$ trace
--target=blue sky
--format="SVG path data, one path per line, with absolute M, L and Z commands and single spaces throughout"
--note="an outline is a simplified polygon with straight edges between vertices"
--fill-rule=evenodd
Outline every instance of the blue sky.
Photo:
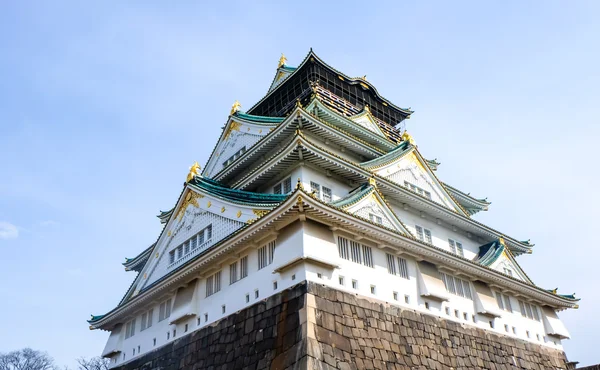
M 349 75 L 366 76 L 388 100 L 416 111 L 407 126 L 425 156 L 443 162 L 437 174 L 451 185 L 493 201 L 490 211 L 476 218 L 510 235 L 536 243 L 534 254 L 518 259 L 537 285 L 579 295 L 582 308 L 560 313 L 573 337 L 565 345 L 569 358 L 585 364 L 600 363 L 595 340 L 600 328 L 596 264 L 598 252 L 594 242 L 598 207 L 596 156 L 600 131 L 596 110 L 600 97 L 599 2 L 588 1 L 418 2 L 397 1 L 379 4 L 360 2 L 326 3 L 308 1 L 289 3 L 214 2 L 205 5 L 189 2 L 3 2 L 0 8 L 0 293 L 5 303 L 0 310 L 0 352 L 28 346 L 48 351 L 59 364 L 73 366 L 75 357 L 99 355 L 108 333 L 88 330 L 85 320 L 92 314 L 102 314 L 115 306 L 135 276 L 122 268 L 123 257 L 132 257 L 156 240 L 160 229 L 157 212 L 173 207 L 192 162 L 205 163 L 236 98 L 248 109 L 264 95 L 274 75 L 280 53 L 285 53 L 291 66 L 300 62 L 311 47 L 328 63 Z

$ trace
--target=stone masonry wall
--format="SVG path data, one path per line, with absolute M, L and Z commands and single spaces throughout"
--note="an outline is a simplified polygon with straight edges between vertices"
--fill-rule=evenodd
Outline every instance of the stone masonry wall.
M 501 369 L 567 369 L 567 360 L 564 352 L 513 338 L 499 335 L 458 323 L 358 297 L 354 295 L 310 283 L 307 294 L 307 305 L 308 323 L 308 339 L 314 342 L 309 348 L 309 364 L 315 369 Z
M 210 326 L 191 333 L 119 367 L 124 370 L 227 369 L 341 369 L 531 369 L 568 369 L 567 360 L 564 352 L 513 338 L 499 335 L 436 317 L 362 298 L 317 284 L 304 282 L 230 316 Z
M 114 369 L 132 370 L 219 369 L 265 369 L 272 368 L 283 369 L 294 366 L 298 369 L 305 368 L 303 364 L 306 360 L 305 348 L 307 348 L 300 324 L 300 314 L 303 310 L 306 294 L 306 284 L 302 283 L 227 317 L 212 325 L 176 339 L 168 344 Z

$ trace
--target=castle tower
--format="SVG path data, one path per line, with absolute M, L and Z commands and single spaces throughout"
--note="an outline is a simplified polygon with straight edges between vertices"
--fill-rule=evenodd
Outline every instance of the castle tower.
M 138 368 L 341 368 L 569 368 L 561 343 L 570 336 L 556 312 L 577 307 L 577 298 L 537 286 L 519 265 L 519 257 L 533 252 L 533 245 L 476 221 L 477 212 L 487 211 L 491 203 L 446 184 L 435 174 L 439 163 L 423 156 L 430 148 L 420 148 L 403 126 L 413 112 L 387 101 L 366 78 L 351 78 L 326 64 L 311 50 L 298 67 L 289 67 L 283 54 L 267 94 L 246 112 L 236 100 L 225 127 L 203 169 L 196 163 L 192 166 L 174 207 L 158 216 L 164 227 L 155 243 L 124 263 L 126 270 L 138 272 L 132 284 L 114 310 L 89 320 L 90 328 L 111 332 L 102 355 L 111 359 L 111 367 Z

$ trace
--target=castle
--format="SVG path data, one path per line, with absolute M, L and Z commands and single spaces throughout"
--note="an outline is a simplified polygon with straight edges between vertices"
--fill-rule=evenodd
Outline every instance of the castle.
M 533 252 L 533 245 L 476 221 L 476 213 L 489 210 L 490 202 L 472 196 L 442 181 L 435 173 L 440 163 L 428 158 L 404 127 L 413 112 L 387 101 L 365 77 L 352 78 L 326 64 L 311 50 L 297 68 L 287 65 L 283 54 L 267 95 L 245 112 L 237 101 L 205 167 L 194 163 L 173 208 L 158 215 L 164 228 L 154 243 L 123 265 L 138 275 L 114 310 L 89 320 L 90 328 L 111 332 L 101 356 L 110 358 L 111 367 L 135 367 L 147 360 L 169 362 L 174 367 L 206 368 L 219 364 L 231 368 L 347 368 L 377 368 L 374 364 L 432 368 L 506 366 L 510 368 L 569 367 L 561 343 L 570 336 L 556 312 L 577 307 L 578 298 L 536 286 L 517 262 L 519 256 Z M 177 356 L 178 340 L 183 351 L 187 357 Z

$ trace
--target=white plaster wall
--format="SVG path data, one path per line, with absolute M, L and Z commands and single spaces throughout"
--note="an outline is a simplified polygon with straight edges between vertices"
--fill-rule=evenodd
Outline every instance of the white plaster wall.
M 181 321 L 176 324 L 168 324 L 169 318 L 158 323 L 159 305 L 154 305 L 154 318 L 152 327 L 141 332 L 141 315 L 153 306 L 149 306 L 136 314 L 136 328 L 135 335 L 123 341 L 122 352 L 112 357 L 116 362 L 111 361 L 111 367 L 118 366 L 182 336 L 211 324 L 231 314 L 290 287 L 307 279 L 304 264 L 298 264 L 281 273 L 273 273 L 274 269 L 298 256 L 302 255 L 304 231 L 302 223 L 297 222 L 281 230 L 277 237 L 274 258 L 272 264 L 258 270 L 258 253 L 256 248 L 250 247 L 237 255 L 237 261 L 244 256 L 248 256 L 248 276 L 230 285 L 229 266 L 231 262 L 220 265 L 221 277 L 221 290 L 206 298 L 206 278 L 200 279 L 197 285 L 197 315 Z M 270 239 L 265 239 L 258 247 L 265 245 Z M 226 305 L 226 313 L 222 312 L 222 305 Z M 250 300 L 246 303 L 246 294 L 250 295 Z M 273 282 L 277 282 L 277 289 L 274 289 Z M 208 321 L 204 317 L 204 313 L 208 313 Z M 256 289 L 259 293 L 259 297 L 255 298 Z M 176 297 L 170 296 L 173 303 Z M 141 352 L 136 351 L 139 345 Z M 188 331 L 184 331 L 187 323 Z M 152 342 L 156 337 L 156 345 Z M 216 269 L 211 274 L 220 270 Z M 167 299 L 166 296 L 161 302 Z
M 305 190 L 310 192 L 311 187 L 310 183 L 313 181 L 321 185 L 332 189 L 332 197 L 333 201 L 346 197 L 353 188 L 346 182 L 336 176 L 328 176 L 323 172 L 315 169 L 315 168 L 307 166 L 301 166 L 301 180 Z
M 140 332 L 142 310 L 137 313 L 136 332 L 134 336 L 124 340 L 122 350 L 126 355 L 123 361 L 123 353 L 113 356 L 117 360 L 111 366 L 119 365 L 181 336 L 204 327 L 304 280 L 308 280 L 340 290 L 448 319 L 506 335 L 562 349 L 561 340 L 544 337 L 544 328 L 542 322 L 521 317 L 518 301 L 511 296 L 513 313 L 504 312 L 502 317 L 494 320 L 475 313 L 474 301 L 450 294 L 449 302 L 441 302 L 420 298 L 417 286 L 416 261 L 406 256 L 409 273 L 409 279 L 389 274 L 387 270 L 386 252 L 365 239 L 359 242 L 372 247 L 374 268 L 339 258 L 337 247 L 337 235 L 324 225 L 308 221 L 295 223 L 281 230 L 278 236 L 273 263 L 258 271 L 258 251 L 252 247 L 238 254 L 238 258 L 248 256 L 248 277 L 229 285 L 229 263 L 221 266 L 221 290 L 206 298 L 206 278 L 201 279 L 197 286 L 197 315 L 171 326 L 168 319 L 158 323 L 159 305 L 154 305 L 154 318 L 152 327 Z M 313 256 L 336 263 L 340 268 L 332 269 L 307 263 L 298 264 L 282 273 L 273 273 L 274 269 L 303 254 Z M 352 289 L 352 280 L 358 281 L 358 289 Z M 393 300 L 393 292 L 398 292 L 398 301 Z M 339 276 L 344 276 L 344 284 L 340 285 Z M 509 325 L 509 333 L 505 333 L 504 324 Z M 517 328 L 517 335 L 512 334 L 512 326 Z M 371 285 L 375 286 L 375 295 L 370 292 Z M 494 321 L 494 329 L 490 328 L 489 320 Z M 450 310 L 450 316 L 444 311 L 447 306 Z M 251 297 L 248 303 L 245 298 L 246 293 Z M 255 290 L 259 290 L 259 297 L 255 298 Z M 226 305 L 226 312 L 222 313 L 222 305 Z M 409 302 L 405 304 L 405 296 L 409 297 Z M 529 329 L 531 338 L 525 337 Z M 272 284 L 277 280 L 277 290 Z M 429 302 L 429 310 L 425 306 L 425 302 Z M 453 310 L 458 310 L 458 319 Z M 208 321 L 203 317 L 208 313 Z M 463 313 L 468 314 L 465 321 Z M 152 341 L 156 337 L 156 346 Z M 539 333 L 541 341 L 536 338 Z M 184 331 L 187 323 L 188 331 Z
M 210 242 L 204 245 L 202 249 L 198 248 L 185 258 L 186 260 L 201 252 L 209 248 L 217 242 L 228 236 L 236 230 L 243 226 L 243 222 L 233 220 L 203 209 L 190 206 L 186 210 L 182 221 L 172 226 L 170 224 L 168 231 L 172 231 L 172 237 L 168 237 L 163 240 L 163 245 L 159 246 L 159 259 L 157 263 L 149 267 L 149 271 L 143 271 L 149 275 L 146 281 L 141 282 L 141 288 L 151 284 L 159 279 L 170 271 L 169 254 L 170 251 L 176 248 L 184 242 L 208 226 L 212 224 L 212 237 Z M 214 204 L 210 207 L 219 213 L 220 204 Z M 198 202 L 206 202 L 206 199 L 199 199 Z
M 430 230 L 432 234 L 432 241 L 435 246 L 451 252 L 448 239 L 452 239 L 463 244 L 464 257 L 468 259 L 473 259 L 479 252 L 479 246 L 485 243 L 480 243 L 474 238 L 470 238 L 458 228 L 455 232 L 450 225 L 443 222 L 439 225 L 436 220 L 430 216 L 422 217 L 418 214 L 410 210 L 406 211 L 400 205 L 390 202 L 391 208 L 398 217 L 415 236 L 417 236 L 415 226 L 418 225 Z
M 320 250 L 325 256 L 337 255 L 336 261 L 340 268 L 334 270 L 307 264 L 306 278 L 311 281 L 355 294 L 376 299 L 396 305 L 439 316 L 445 319 L 456 321 L 466 324 L 540 344 L 545 344 L 557 348 L 562 348 L 561 341 L 554 338 L 544 338 L 544 328 L 542 322 L 522 317 L 519 311 L 518 301 L 511 296 L 513 313 L 503 311 L 502 318 L 493 319 L 483 315 L 477 314 L 473 300 L 450 294 L 449 302 L 440 302 L 423 298 L 418 294 L 417 281 L 416 261 L 407 256 L 400 256 L 407 260 L 409 279 L 405 279 L 399 276 L 389 274 L 387 270 L 386 252 L 365 240 L 359 242 L 372 247 L 374 267 L 373 268 L 347 260 L 338 257 L 337 243 L 331 243 L 332 235 L 337 241 L 337 234 L 326 228 L 319 228 L 319 233 L 311 232 L 311 238 L 305 238 L 305 242 L 310 243 L 311 250 Z M 358 289 L 352 289 L 352 280 L 358 280 Z M 503 325 L 508 323 L 511 333 L 506 333 Z M 394 301 L 393 292 L 398 292 L 398 301 Z M 344 285 L 340 285 L 339 277 L 344 276 Z M 518 330 L 516 335 L 512 334 L 512 325 Z M 371 294 L 371 285 L 375 286 L 375 294 Z M 409 296 L 409 303 L 405 304 L 405 295 Z M 493 321 L 494 328 L 490 327 L 489 321 Z M 425 302 L 429 302 L 429 310 L 425 306 Z M 449 308 L 450 315 L 446 314 L 446 307 Z M 530 339 L 526 335 L 526 331 L 530 331 Z M 476 293 L 471 285 L 472 295 Z M 454 314 L 458 309 L 458 319 Z M 541 335 L 538 341 L 536 334 Z M 306 228 L 308 234 L 310 228 Z
M 240 131 L 232 131 L 226 141 L 219 144 L 219 146 L 211 158 L 205 173 L 210 178 L 224 168 L 223 163 L 244 146 L 246 146 L 246 151 L 269 132 L 269 128 L 258 128 L 246 124 L 240 127 Z M 263 130 L 260 135 L 257 131 L 258 129 Z M 246 130 L 250 128 L 250 133 Z

